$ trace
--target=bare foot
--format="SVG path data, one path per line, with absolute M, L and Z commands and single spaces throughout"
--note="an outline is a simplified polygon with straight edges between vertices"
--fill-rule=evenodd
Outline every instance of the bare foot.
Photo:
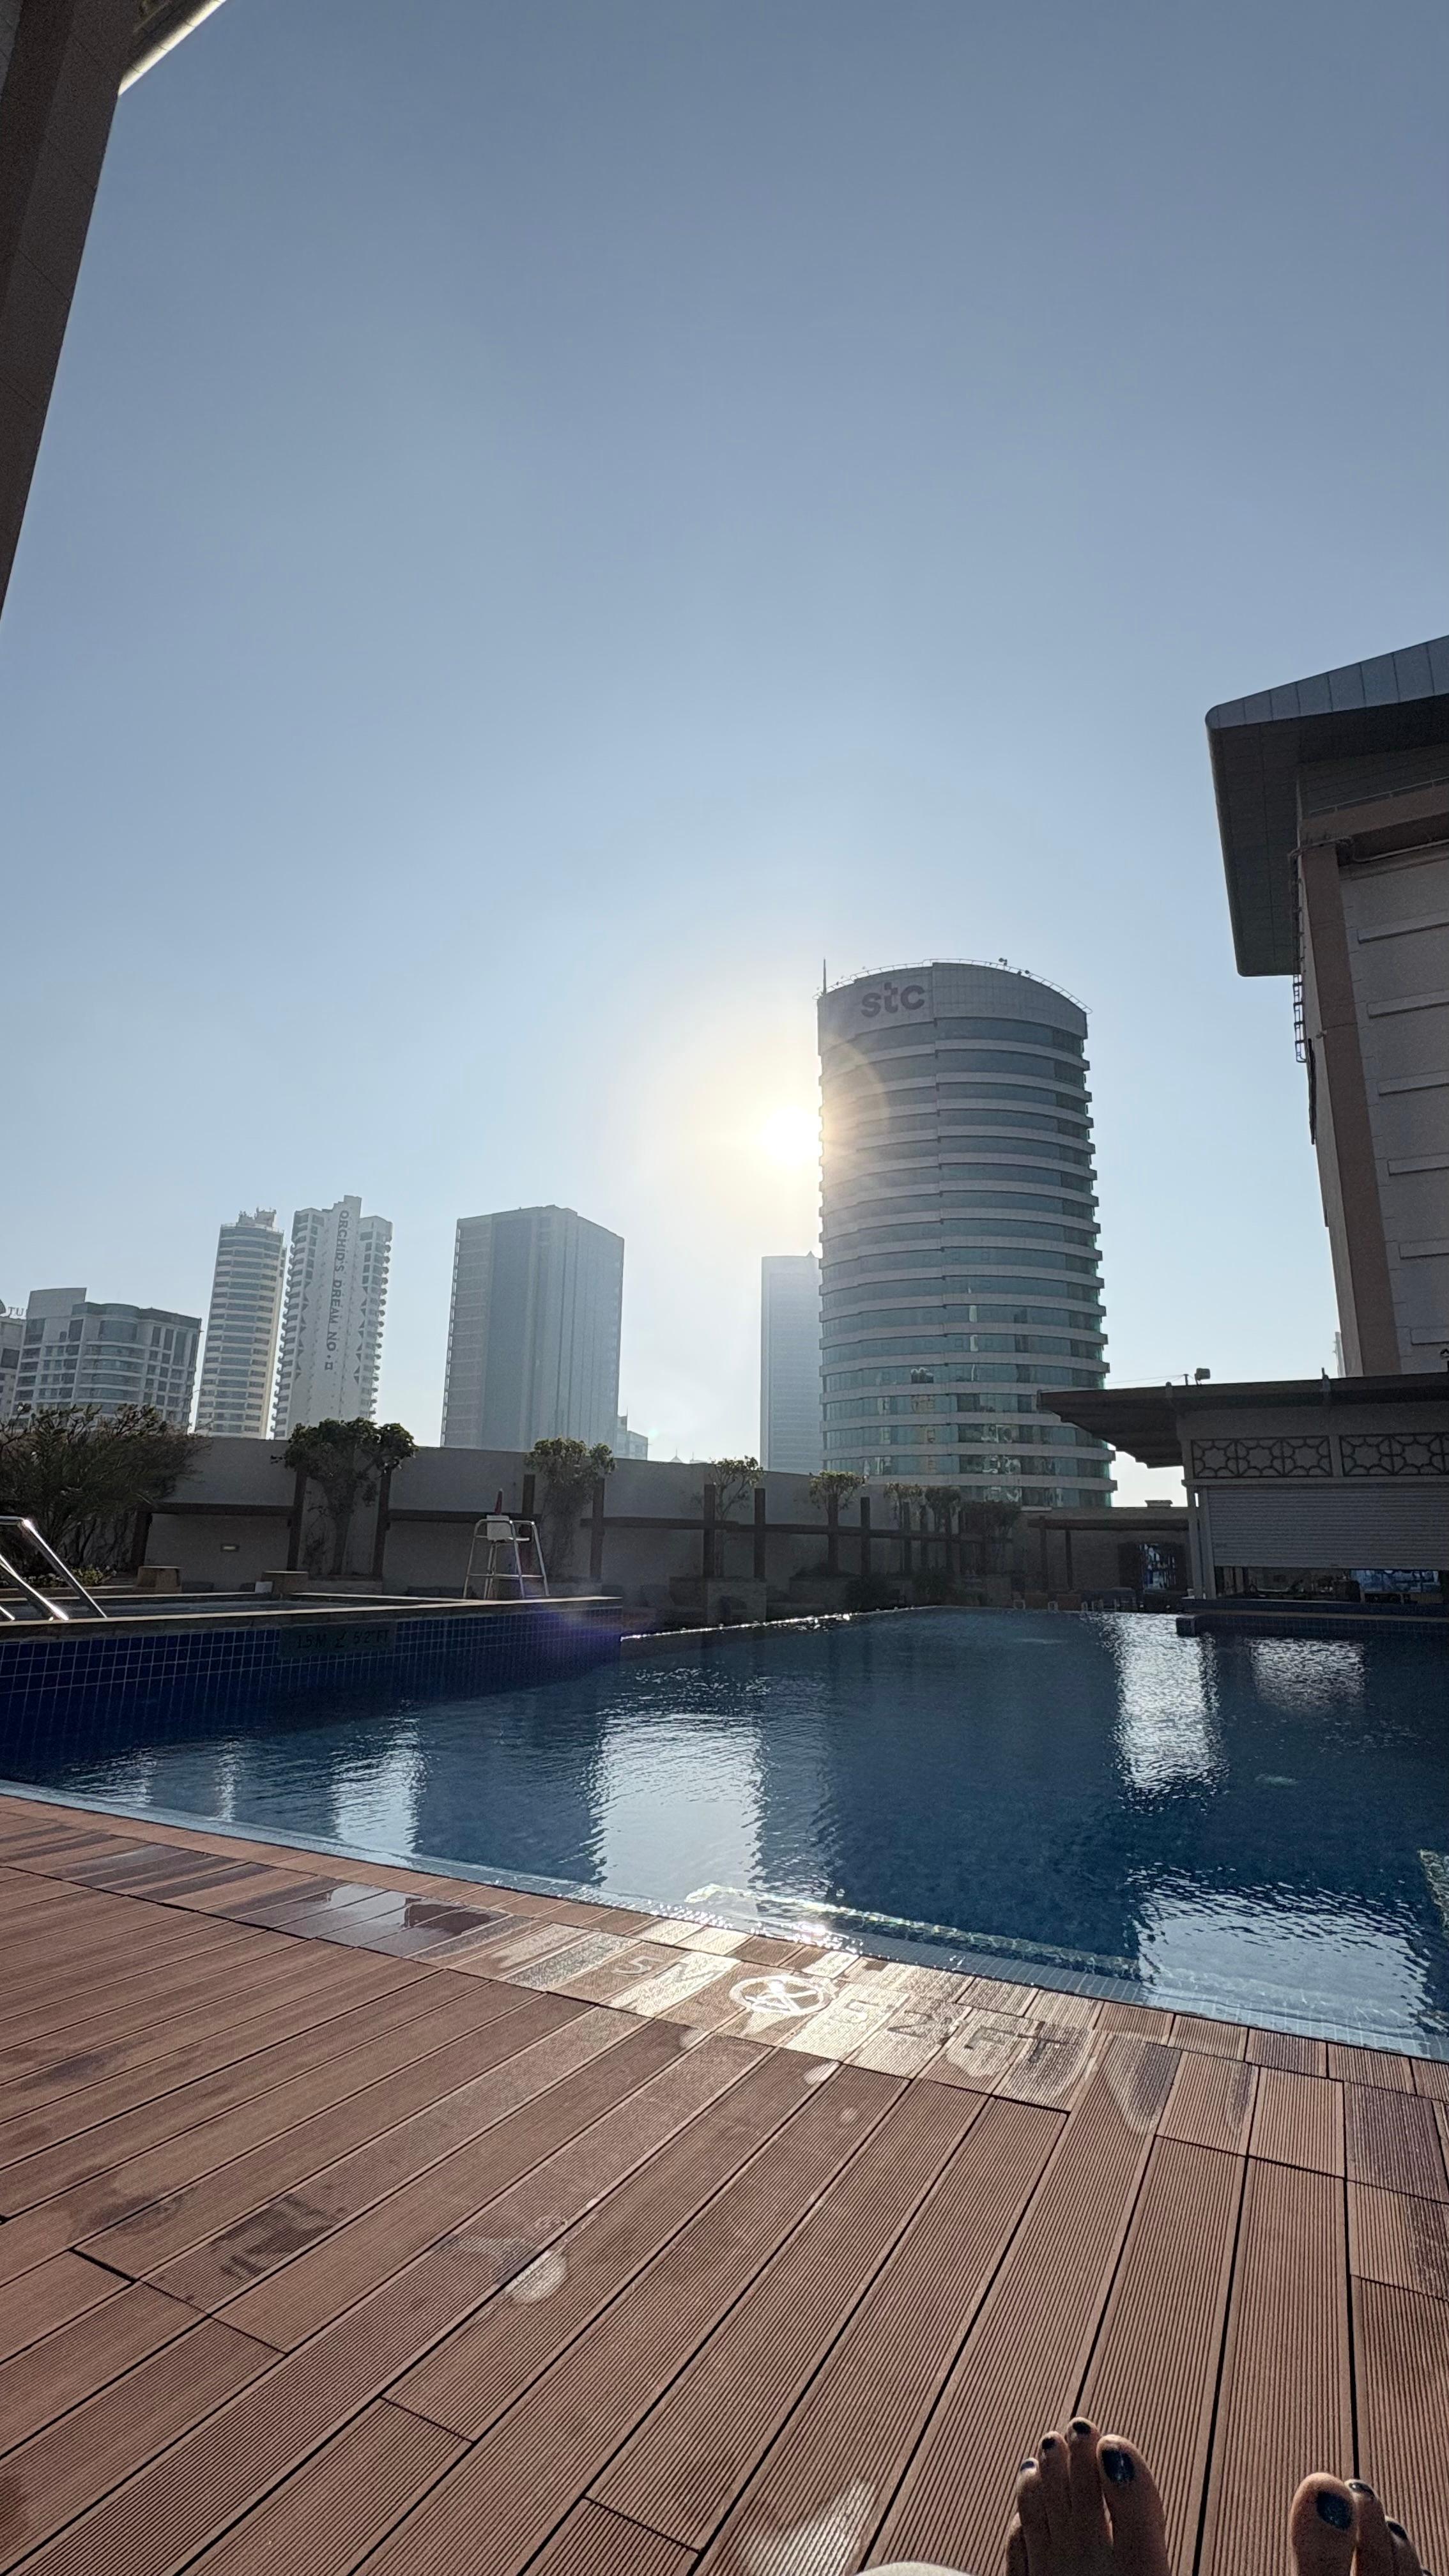
M 1318 2472 L 1301 2483 L 1290 2510 L 1290 2541 L 1297 2576 L 1424 2576 L 1419 2555 L 1402 2524 L 1387 2520 L 1373 2488 L 1358 2480 L 1345 2482 Z
M 1156 2486 L 1139 2450 L 1115 2434 L 1102 2436 L 1084 2419 L 1076 2419 L 1065 2434 L 1044 2434 L 1034 2459 L 1022 2462 L 1007 2550 L 1007 2576 L 1170 2576 L 1163 2513 Z M 1339 2576 L 1339 2570 L 1324 2569 L 1321 2576 Z

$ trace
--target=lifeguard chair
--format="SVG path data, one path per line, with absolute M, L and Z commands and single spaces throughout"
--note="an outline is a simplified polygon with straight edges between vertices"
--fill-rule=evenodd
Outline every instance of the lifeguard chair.
M 481 1517 L 474 1526 L 462 1597 L 495 1602 L 548 1597 L 548 1581 L 535 1522 L 495 1512 Z M 476 1569 L 480 1546 L 484 1554 L 481 1570 Z

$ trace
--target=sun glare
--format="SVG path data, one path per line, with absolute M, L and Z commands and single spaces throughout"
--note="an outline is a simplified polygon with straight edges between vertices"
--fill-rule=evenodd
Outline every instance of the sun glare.
M 819 1123 L 816 1114 L 802 1107 L 781 1106 L 769 1115 L 760 1131 L 760 1142 L 765 1155 L 776 1164 L 787 1167 L 799 1167 L 815 1162 L 819 1148 Z

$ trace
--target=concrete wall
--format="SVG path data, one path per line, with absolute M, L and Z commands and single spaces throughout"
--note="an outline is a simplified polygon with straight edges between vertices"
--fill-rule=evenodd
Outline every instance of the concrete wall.
M 220 1437 L 209 1442 L 170 1507 L 153 1514 L 145 1561 L 179 1567 L 183 1582 L 234 1590 L 287 1563 L 296 1486 L 278 1443 Z M 424 1448 L 391 1481 L 383 1576 L 388 1592 L 455 1595 L 462 1590 L 474 1523 L 497 1503 L 514 1515 L 523 1508 L 526 1462 L 519 1452 Z M 700 1578 L 705 1464 L 658 1461 L 621 1461 L 606 1482 L 602 1586 L 634 1608 L 668 1608 L 671 1581 Z M 1125 1538 L 1184 1536 L 1182 1512 L 1051 1514 L 1045 1540 L 1037 1516 L 1027 1515 L 1002 1556 L 995 1592 L 1115 1589 L 1122 1581 L 1118 1549 Z M 803 1475 L 768 1473 L 763 1478 L 767 1525 L 766 1580 L 772 1596 L 787 1595 L 793 1578 L 825 1575 L 829 1526 Z M 753 1503 L 747 1497 L 717 1536 L 717 1573 L 726 1585 L 750 1582 L 754 1563 Z M 879 1492 L 872 1495 L 871 1570 L 894 1581 L 902 1568 L 902 1548 L 891 1505 Z M 347 1573 L 366 1580 L 374 1563 L 376 1510 L 360 1506 L 352 1527 Z M 861 1562 L 859 1496 L 840 1513 L 839 1576 L 855 1577 Z M 591 1533 L 586 1510 L 575 1533 L 571 1580 L 579 1590 L 597 1588 L 590 1575 Z M 314 1491 L 306 1516 L 303 1553 L 327 1535 Z M 911 1542 L 914 1566 L 924 1563 L 919 1535 Z M 928 1549 L 929 1563 L 940 1566 L 938 1541 Z

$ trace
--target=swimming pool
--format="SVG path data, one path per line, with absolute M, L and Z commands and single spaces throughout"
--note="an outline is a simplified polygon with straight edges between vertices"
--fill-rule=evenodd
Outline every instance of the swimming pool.
M 1449 2055 L 1449 1669 L 1438 1641 L 1392 1636 L 1351 1643 L 1178 1637 L 1169 1619 L 964 1611 L 716 1641 L 489 1698 L 275 1713 L 204 1741 L 38 1756 L 31 1781 L 127 1807 L 324 1841 L 375 1857 L 425 1856 L 505 1876 L 854 1940 L 867 1948 L 1065 1987 Z

